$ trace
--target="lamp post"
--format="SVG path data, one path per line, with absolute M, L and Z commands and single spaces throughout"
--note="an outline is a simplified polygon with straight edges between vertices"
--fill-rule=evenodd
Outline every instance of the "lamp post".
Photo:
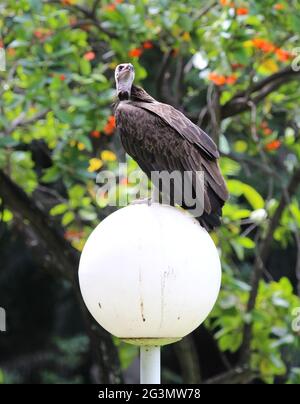
M 108 331 L 126 342 L 140 346 L 141 354 L 141 384 L 160 383 L 160 346 L 175 342 L 191 332 L 201 324 L 211 311 L 219 293 L 221 278 L 221 267 L 217 250 L 211 238 L 195 219 L 186 212 L 178 208 L 155 203 L 130 205 L 115 212 L 102 221 L 91 234 L 84 247 L 80 261 L 79 276 L 81 292 L 87 307 L 99 324 Z
M 140 349 L 140 384 L 160 384 L 160 346 L 147 346 L 142 346 Z

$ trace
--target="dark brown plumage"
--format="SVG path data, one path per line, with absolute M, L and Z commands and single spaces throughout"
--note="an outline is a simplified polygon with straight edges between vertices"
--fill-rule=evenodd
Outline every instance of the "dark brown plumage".
M 209 136 L 180 112 L 171 106 L 157 101 L 141 88 L 131 85 L 129 99 L 118 103 L 115 109 L 116 124 L 119 129 L 122 143 L 127 153 L 133 157 L 145 173 L 150 177 L 152 171 L 172 171 L 176 170 L 182 171 L 204 171 L 205 184 L 204 195 L 204 212 L 202 216 L 196 219 L 209 231 L 220 224 L 221 209 L 228 197 L 228 192 L 218 164 L 219 153 L 215 144 Z M 122 92 L 122 100 L 127 97 Z

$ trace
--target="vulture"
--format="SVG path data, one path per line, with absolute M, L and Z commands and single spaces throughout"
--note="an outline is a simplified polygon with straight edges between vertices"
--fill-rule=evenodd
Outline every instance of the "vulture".
M 119 131 L 122 144 L 126 152 L 134 159 L 149 178 L 153 181 L 151 177 L 152 172 L 191 172 L 190 184 L 196 201 L 202 201 L 202 207 L 201 214 L 196 218 L 205 229 L 209 231 L 220 225 L 220 218 L 222 214 L 222 207 L 228 198 L 228 192 L 218 164 L 219 152 L 214 142 L 206 133 L 193 123 L 182 113 L 170 105 L 159 102 L 147 93 L 144 89 L 133 84 L 135 74 L 133 65 L 129 63 L 124 63 L 117 66 L 115 72 L 116 87 L 118 100 L 115 106 L 115 112 L 116 126 Z M 159 189 L 162 193 L 169 189 L 171 203 L 177 203 L 175 186 L 164 189 L 164 185 Z M 197 187 L 197 172 L 203 172 L 202 187 Z M 189 210 L 189 206 L 182 202 L 181 207 Z

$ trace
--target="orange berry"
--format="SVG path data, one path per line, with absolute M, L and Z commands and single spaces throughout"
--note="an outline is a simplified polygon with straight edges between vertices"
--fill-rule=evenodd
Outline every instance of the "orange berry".
M 272 134 L 273 133 L 271 128 L 267 127 L 266 126 L 263 130 L 264 135 L 268 136 Z
M 281 145 L 281 141 L 279 140 L 275 140 L 267 144 L 266 145 L 265 147 L 267 151 L 273 151 L 278 149 Z
M 218 86 L 222 86 L 222 85 L 226 84 L 226 77 L 223 75 L 218 75 L 217 73 L 213 72 L 208 75 L 208 79 L 214 83 L 214 84 Z
M 231 74 L 233 75 L 227 76 L 226 81 L 226 82 L 228 85 L 232 85 L 236 83 L 237 79 L 237 76 L 235 74 Z
M 96 130 L 94 130 L 91 132 L 91 136 L 95 138 L 99 138 L 101 134 L 100 131 Z
M 275 51 L 276 56 L 278 59 L 279 60 L 283 62 L 288 61 L 293 58 L 293 54 L 291 52 L 284 50 L 280 48 L 277 48 Z
M 263 52 L 271 52 L 275 51 L 276 48 L 275 47 L 272 43 L 266 40 L 260 38 L 256 38 L 252 40 L 252 43 L 255 48 L 259 49 Z
M 266 121 L 262 121 L 260 126 L 263 128 L 267 128 L 268 127 L 268 123 Z
M 143 50 L 140 48 L 135 48 L 133 49 L 128 52 L 128 56 L 130 57 L 134 57 L 139 58 L 142 54 Z
M 114 133 L 115 127 L 115 118 L 114 116 L 110 116 L 107 121 L 106 125 L 104 126 L 103 131 L 106 135 L 110 135 Z
M 84 55 L 84 59 L 88 60 L 86 61 L 90 61 L 96 58 L 94 57 L 96 56 L 94 52 L 92 51 L 88 51 L 90 52 L 86 52 Z
M 248 8 L 242 7 L 241 8 L 237 8 L 236 10 L 236 14 L 240 16 L 245 15 L 247 15 L 249 12 Z
M 240 68 L 243 68 L 244 66 L 244 64 L 238 63 L 232 63 L 231 66 L 232 70 L 236 70 Z
M 277 10 L 281 10 L 285 9 L 285 5 L 281 3 L 278 3 L 274 5 L 274 9 Z
M 105 9 L 110 12 L 112 12 L 116 10 L 116 4 L 112 4 L 114 3 L 107 5 Z
M 66 240 L 73 241 L 75 239 L 79 239 L 84 236 L 84 232 L 83 231 L 75 230 L 68 230 L 64 233 L 64 237 Z
M 145 41 L 143 44 L 143 48 L 146 49 L 152 49 L 153 47 L 153 43 L 150 41 Z

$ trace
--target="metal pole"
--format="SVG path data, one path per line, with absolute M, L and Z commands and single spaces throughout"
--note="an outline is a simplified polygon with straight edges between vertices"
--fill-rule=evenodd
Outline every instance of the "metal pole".
M 140 349 L 140 384 L 160 384 L 160 375 L 161 371 L 160 360 L 160 346 L 142 346 Z

